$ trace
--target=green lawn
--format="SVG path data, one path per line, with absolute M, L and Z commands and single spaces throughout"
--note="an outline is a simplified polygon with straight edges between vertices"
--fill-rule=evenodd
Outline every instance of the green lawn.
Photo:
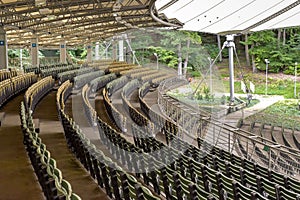
M 267 94 L 270 95 L 281 95 L 285 97 L 286 99 L 290 99 L 294 98 L 294 81 L 290 80 L 284 80 L 286 81 L 280 80 L 271 79 L 268 83 L 268 90 Z M 264 95 L 266 90 L 265 91 L 266 87 L 265 82 L 263 82 L 253 81 L 253 82 L 255 86 L 255 94 L 260 94 Z M 243 93 L 243 91 L 241 89 L 241 82 L 239 81 L 235 81 L 234 88 L 235 86 L 235 93 Z M 229 81 L 225 80 L 227 81 L 224 81 L 224 86 L 227 92 L 229 92 Z M 300 94 L 300 83 L 297 83 L 296 86 L 297 90 L 296 91 L 297 97 L 299 92 Z

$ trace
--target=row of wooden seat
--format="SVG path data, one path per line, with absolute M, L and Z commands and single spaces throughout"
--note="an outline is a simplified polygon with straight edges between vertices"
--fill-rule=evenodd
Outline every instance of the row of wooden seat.
M 59 73 L 61 73 L 67 71 L 75 70 L 80 68 L 80 66 L 78 65 L 53 65 L 51 66 L 46 67 L 48 68 L 41 69 L 40 67 L 40 73 L 41 77 L 44 77 L 49 76 L 51 75 L 56 81 L 58 77 L 57 77 Z
M 174 75 L 172 74 L 169 74 L 165 75 L 161 77 L 153 78 L 151 81 L 151 83 L 155 85 L 156 86 L 157 86 L 163 81 L 170 78 L 174 77 Z
M 26 89 L 31 85 L 37 81 L 37 76 L 33 73 L 24 73 L 26 74 L 22 74 L 0 82 L 0 106 L 2 106 L 8 99 L 22 91 Z
M 94 95 L 99 89 L 105 87 L 106 84 L 116 78 L 116 75 L 114 74 L 107 74 L 109 75 L 105 75 L 92 80 L 90 83 L 85 85 L 82 89 L 82 97 L 84 104 L 86 115 L 91 126 L 92 124 L 92 126 L 96 123 L 97 115 L 97 114 L 92 105 L 90 104 L 89 97 Z
M 106 85 L 106 89 L 108 93 L 109 98 L 115 91 L 116 91 L 121 88 L 129 81 L 128 77 L 124 76 L 121 77 L 110 82 Z
M 94 71 L 87 73 L 79 75 L 78 74 L 75 78 L 74 76 L 74 88 L 77 89 L 81 88 L 82 87 L 87 83 L 88 83 L 94 79 L 98 77 L 100 77 L 104 75 L 104 71 L 98 70 L 96 71 Z
M 127 119 L 124 115 L 119 112 L 112 103 L 109 97 L 109 93 L 107 91 L 105 87 L 102 92 L 104 103 L 106 109 L 111 119 L 122 132 L 127 132 L 127 126 L 126 128 Z
M 95 70 L 94 68 L 86 67 L 78 69 L 62 72 L 57 74 L 57 79 L 58 77 L 59 84 L 61 84 L 66 81 L 68 80 L 73 81 L 73 78 L 79 75 L 87 73 L 92 72 Z
M 103 152 L 96 148 L 90 141 L 81 131 L 74 121 L 65 114 L 64 110 L 60 109 L 61 120 L 65 131 L 66 140 L 69 147 L 83 165 L 90 173 L 93 178 L 97 181 L 99 187 L 104 188 L 107 194 L 110 198 L 117 199 L 122 199 L 129 200 L 133 199 L 142 200 L 158 200 L 159 198 L 155 197 L 148 189 L 140 184 L 133 176 L 129 174 L 115 163 L 109 158 L 104 155 Z M 59 100 L 65 99 L 63 91 L 59 89 L 57 95 L 57 99 Z M 64 107 L 62 104 L 60 107 Z
M 109 67 L 108 70 L 109 73 L 115 73 L 119 74 L 123 72 L 124 71 L 129 71 L 127 70 L 135 69 L 136 67 L 136 65 L 129 64 L 125 64 L 127 65 L 116 66 L 112 68 Z
M 150 75 L 158 73 L 158 70 L 156 70 L 150 69 L 150 70 L 139 72 L 130 74 L 131 79 L 135 79 L 140 78 L 146 76 L 150 76 Z
M 134 166 L 134 162 L 124 155 L 124 153 L 120 153 L 120 151 L 128 151 L 130 152 L 135 151 L 139 152 L 139 150 L 124 140 L 119 133 L 118 133 L 108 125 L 99 119 L 98 118 L 99 126 L 99 132 L 101 140 L 106 146 L 107 144 L 111 154 L 116 156 L 115 159 L 119 159 L 121 163 L 131 169 L 139 170 L 138 166 Z M 154 190 L 159 193 L 161 192 L 163 193 L 166 191 L 170 190 L 170 185 L 165 183 L 169 182 L 173 183 L 173 194 L 167 197 L 169 198 L 173 197 L 181 199 L 185 197 L 181 192 L 177 192 L 176 185 L 178 189 L 184 185 L 185 189 L 190 187 L 182 182 L 185 179 L 179 175 L 182 180 L 179 177 L 177 182 L 173 180 L 172 173 L 168 177 L 160 173 L 156 175 L 153 172 L 152 175 L 143 173 L 138 173 L 137 176 L 142 176 L 147 185 L 151 182 L 154 187 Z M 199 199 L 206 199 L 211 198 L 209 194 L 199 189 L 195 189 L 193 193 L 194 195 L 200 191 L 199 197 L 202 197 Z M 186 196 L 190 196 L 188 191 L 183 192 Z M 159 182 L 155 177 L 159 177 L 163 176 Z M 151 162 L 145 160 L 146 164 L 150 165 Z M 201 196 L 203 193 L 208 196 L 208 198 Z M 161 163 L 157 163 L 157 167 L 160 166 L 163 164 Z M 91 112 L 95 112 L 90 107 Z M 114 146 L 111 146 L 111 142 L 113 142 Z M 119 146 L 117 150 L 115 145 Z M 198 198 L 198 195 L 192 199 Z M 158 168 L 156 171 L 157 172 Z
M 50 76 L 46 77 L 37 82 L 28 88 L 24 96 L 24 101 L 26 109 L 30 112 L 33 112 L 37 104 L 40 100 L 42 98 L 54 87 L 55 81 L 52 77 L 53 76 Z
M 101 77 L 96 78 L 91 81 L 90 84 L 89 83 L 91 89 L 90 90 L 91 93 L 94 93 L 105 86 L 110 82 L 117 78 L 116 74 L 112 73 Z
M 1 69 L 0 72 L 0 82 L 7 79 L 14 77 L 18 75 L 17 72 L 15 68 L 11 68 L 9 69 Z
M 138 93 L 139 93 L 139 98 L 140 106 L 142 110 L 149 119 L 158 126 L 164 129 L 165 129 L 175 135 L 180 131 L 177 130 L 181 128 L 179 127 L 169 119 L 162 115 L 156 112 L 144 101 L 144 97 L 149 91 L 151 87 L 151 86 L 149 82 L 147 82 L 141 86 Z
M 149 82 L 148 81 L 152 82 L 153 79 L 156 79 L 166 75 L 165 73 L 157 71 L 156 73 L 144 76 L 143 76 L 140 78 L 143 83 L 145 82 Z
M 24 96 L 26 103 L 22 102 L 20 115 L 21 121 L 21 125 L 24 137 L 24 143 L 34 169 L 44 193 L 46 198 L 50 200 L 57 199 L 76 200 L 80 200 L 79 196 L 72 192 L 72 188 L 69 182 L 63 179 L 61 172 L 56 166 L 56 161 L 51 157 L 51 153 L 46 149 L 46 145 L 42 143 L 41 139 L 38 134 L 35 130 L 35 124 L 32 116 L 36 106 L 39 101 L 53 88 L 54 84 L 54 80 L 50 75 L 32 85 L 28 88 Z
M 72 188 L 69 182 L 63 179 L 61 171 L 57 168 L 55 159 L 51 157 L 51 153 L 47 150 L 46 146 L 42 141 L 38 134 L 35 131 L 31 113 L 26 113 L 26 111 L 23 101 L 21 104 L 21 112 L 20 116 L 21 120 L 21 125 L 24 137 L 23 141 L 32 165 L 45 196 L 49 200 L 80 200 L 81 198 L 76 194 L 72 192 Z
M 127 78 L 130 78 L 130 75 L 136 73 L 147 71 L 151 70 L 149 69 L 151 68 L 143 67 L 139 67 L 129 70 L 121 72 L 120 74 L 123 76 L 125 75 L 129 77 Z
M 121 97 L 123 104 L 123 106 L 133 121 L 140 126 L 147 127 L 147 129 L 152 131 L 152 134 L 154 134 L 154 127 L 153 123 L 135 108 L 132 105 L 129 101 L 128 98 L 134 90 L 137 90 L 140 86 L 141 85 L 138 79 L 134 79 L 126 84 L 122 89 Z
M 95 110 L 91 108 L 93 107 L 92 106 L 89 101 L 89 97 L 88 95 L 90 88 L 87 83 L 85 86 L 83 86 L 81 93 L 82 99 L 85 107 L 85 111 L 86 113 L 85 113 L 88 119 L 88 121 L 91 126 L 95 126 L 97 120 L 95 119 L 97 119 L 97 115 L 96 111 L 92 112 L 93 111 L 89 111 L 87 112 L 87 110 Z
M 40 64 L 39 67 L 40 70 L 49 69 L 59 67 L 67 67 L 70 65 L 66 63 L 54 63 L 52 64 Z
M 120 161 L 129 171 L 134 172 L 137 177 L 141 178 L 146 185 L 153 187 L 154 191 L 158 194 L 162 195 L 168 199 L 215 199 L 211 195 L 203 190 L 181 175 L 173 168 L 168 165 L 172 165 L 172 162 L 162 162 L 157 158 L 162 157 L 166 159 L 166 160 L 173 161 L 173 154 L 161 155 L 160 152 L 155 152 L 159 154 L 146 154 L 140 149 L 136 147 L 132 144 L 122 137 L 122 135 L 115 130 L 100 119 L 98 117 L 99 128 L 99 132 L 101 140 L 107 146 L 114 158 Z M 191 190 L 190 187 L 195 189 Z

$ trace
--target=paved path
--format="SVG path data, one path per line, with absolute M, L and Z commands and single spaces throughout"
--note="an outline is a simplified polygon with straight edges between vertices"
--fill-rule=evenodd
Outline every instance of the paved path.
M 67 180 L 71 184 L 73 192 L 77 194 L 84 200 L 86 199 L 91 200 L 101 199 L 105 200 L 109 199 L 106 194 L 97 184 L 91 177 L 90 175 L 79 162 L 74 155 L 68 148 L 63 132 L 64 131 L 60 121 L 58 119 L 58 114 L 56 110 L 56 104 L 55 100 L 56 96 L 56 92 L 51 92 L 46 96 L 45 96 L 37 106 L 34 115 L 35 118 L 39 118 L 40 124 L 40 136 L 45 144 L 47 145 L 47 148 L 57 163 L 57 167 L 62 171 L 63 178 Z M 76 106 L 79 111 L 83 109 L 82 105 L 78 104 Z M 82 111 L 81 114 L 85 114 Z
M 254 105 L 254 106 L 238 111 L 228 114 L 225 118 L 223 122 L 233 126 L 236 126 L 239 120 L 242 118 L 244 119 L 251 115 L 252 115 L 263 110 L 269 106 L 279 101 L 284 99 L 284 97 L 282 96 L 272 96 L 258 95 L 254 95 L 253 99 L 258 99 L 259 101 L 259 103 Z M 244 97 L 247 95 L 235 95 L 238 97 Z
M 2 121 L 2 125 L 0 128 L 0 196 L 0 200 L 11 200 L 30 199 L 34 200 L 45 199 L 42 191 L 33 169 L 30 161 L 27 155 L 23 141 L 23 135 L 20 126 L 20 119 L 19 115 L 20 103 L 23 99 L 23 94 L 22 94 L 10 100 L 9 100 L 7 104 L 1 108 L 1 112 L 5 112 L 6 116 L 4 121 Z

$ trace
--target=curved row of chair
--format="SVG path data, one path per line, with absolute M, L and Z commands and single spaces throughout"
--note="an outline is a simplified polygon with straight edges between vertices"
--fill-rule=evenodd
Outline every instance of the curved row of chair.
M 136 73 L 147 71 L 151 70 L 149 69 L 151 68 L 142 67 L 138 67 L 130 70 L 124 71 L 120 73 L 122 76 L 125 75 L 129 78 L 130 78 L 130 75 Z
M 268 165 L 268 155 L 271 154 L 272 159 L 275 160 L 278 165 L 281 169 L 283 171 L 289 174 L 293 175 L 295 172 L 299 174 L 300 172 L 300 166 L 299 162 L 300 160 L 299 158 L 290 156 L 288 153 L 282 152 L 277 153 L 272 150 L 269 150 L 269 152 L 264 151 L 260 150 L 258 147 L 255 149 L 257 154 L 261 160 L 265 165 Z M 298 154 L 298 151 L 290 146 L 288 142 L 288 140 L 284 140 L 284 128 L 282 127 L 277 127 L 271 126 L 271 128 L 267 129 L 268 124 L 259 124 L 259 122 L 254 121 L 253 120 L 249 126 L 249 130 L 248 131 L 265 139 L 265 135 L 267 131 L 271 138 L 271 139 L 274 143 L 274 145 L 283 145 L 288 144 L 283 148 L 289 152 Z M 281 137 L 283 141 L 280 141 L 276 138 Z M 243 124 L 247 123 L 245 122 L 247 121 L 243 120 Z M 260 126 L 255 126 L 258 125 Z
M 68 80 L 73 81 L 73 78 L 76 76 L 87 73 L 95 71 L 93 70 L 95 69 L 87 67 L 89 68 L 82 68 L 74 70 L 66 71 L 58 74 L 57 77 L 59 81 L 59 85 L 60 84 Z
M 100 71 L 100 70 L 98 71 L 94 71 L 87 73 L 75 76 L 73 80 L 74 80 L 74 88 L 77 89 L 78 89 L 84 86 L 85 84 L 90 82 L 91 81 L 96 78 L 104 75 L 104 71 Z
M 110 74 L 100 77 L 94 79 L 90 82 L 90 86 L 91 90 L 90 91 L 91 93 L 95 93 L 97 91 L 101 88 L 102 88 L 110 82 L 117 78 L 116 74 L 112 73 L 113 74 Z
M 207 124 L 205 129 L 201 133 L 200 137 L 205 137 L 209 138 L 216 143 L 219 147 L 223 146 L 228 149 L 231 145 L 231 147 L 238 142 L 239 149 L 235 147 L 236 151 L 241 151 L 243 156 L 247 158 L 254 152 L 253 156 L 258 162 L 263 161 L 260 163 L 266 166 L 270 168 L 274 166 L 278 166 L 281 172 L 283 172 L 289 175 L 292 175 L 299 172 L 299 165 L 292 160 L 300 160 L 299 154 L 296 154 L 284 146 L 280 146 L 275 142 L 249 132 L 238 129 L 229 126 L 216 120 L 205 117 L 199 117 L 199 127 L 201 127 L 201 124 Z M 176 84 L 175 80 L 169 83 L 163 84 L 159 87 L 160 105 L 162 105 L 163 110 L 168 112 L 170 117 L 174 117 L 178 114 L 174 114 L 178 109 L 178 102 L 172 99 L 169 101 L 170 98 L 168 96 L 164 96 L 164 89 L 160 88 L 164 86 L 166 91 L 173 87 L 172 84 Z M 259 150 L 264 148 L 265 145 L 270 151 L 264 156 L 265 153 Z M 287 155 L 293 159 L 289 159 L 286 155 Z M 174 101 L 175 106 L 172 105 Z M 284 158 L 280 157 L 281 154 Z
M 31 86 L 25 93 L 24 98 L 26 101 L 26 107 L 23 101 L 21 104 L 21 111 L 20 115 L 21 121 L 21 125 L 24 137 L 24 143 L 26 147 L 27 152 L 44 193 L 46 198 L 50 200 L 58 199 L 75 200 L 80 200 L 79 196 L 72 192 L 72 188 L 69 182 L 63 179 L 61 172 L 56 166 L 56 162 L 55 159 L 51 158 L 50 153 L 46 148 L 46 144 L 42 143 L 41 139 L 38 134 L 35 130 L 35 126 L 32 115 L 38 102 L 53 88 L 54 84 L 54 79 L 50 76 L 39 81 Z
M 260 183 L 264 186 L 261 186 L 256 190 L 263 194 L 262 188 L 264 188 L 264 191 L 269 193 L 273 195 L 273 199 L 278 199 L 289 196 L 291 197 L 288 199 L 295 199 L 300 197 L 296 195 L 299 193 L 300 186 L 299 188 L 296 186 L 298 181 L 294 180 L 295 179 L 288 178 L 281 174 L 279 174 L 273 171 L 270 171 L 265 168 L 261 167 L 257 167 L 258 165 L 254 165 L 256 166 L 255 168 L 259 168 L 261 170 L 257 173 L 262 176 L 266 178 L 268 180 L 263 180 L 264 183 Z M 277 188 L 277 190 L 272 190 L 265 185 L 270 185 L 272 181 L 277 183 L 281 185 L 281 189 Z M 165 139 L 168 141 L 172 141 L 172 145 L 174 142 L 174 138 L 176 138 L 177 137 L 172 134 L 168 133 L 166 130 L 165 134 L 167 138 Z M 145 91 L 150 90 L 148 89 L 146 84 L 139 93 L 142 95 L 145 95 Z M 147 140 L 145 140 L 138 142 L 138 137 L 134 140 L 139 144 L 148 146 L 145 144 Z M 225 168 L 223 164 L 223 169 L 229 170 L 237 168 L 233 166 L 229 167 L 228 166 L 228 162 L 227 160 L 227 165 Z M 254 178 L 257 171 L 254 171 L 254 167 L 252 167 L 252 175 L 247 175 L 253 178 L 252 179 Z M 230 154 L 226 152 L 227 156 L 225 157 L 231 157 L 236 160 L 239 158 L 231 154 Z M 239 170 L 235 170 L 237 173 L 235 177 L 239 180 L 241 176 L 241 173 L 239 173 Z M 189 145 L 178 138 L 176 141 L 178 142 L 178 141 L 182 142 L 183 147 Z M 257 182 L 255 181 L 251 183 L 253 188 L 257 186 Z M 212 163 L 209 164 L 212 166 L 214 166 L 214 168 L 220 171 L 220 167 L 216 167 L 216 164 L 212 165 Z M 237 167 L 241 169 L 242 169 L 246 167 L 246 166 L 241 165 Z M 195 150 L 193 146 L 190 145 L 189 149 L 190 148 L 194 149 L 193 151 L 196 151 Z M 276 180 L 275 177 L 270 177 L 274 174 L 275 175 L 276 173 Z M 207 155 L 207 159 L 208 158 L 212 157 L 208 154 Z M 224 171 L 225 174 L 231 174 L 228 172 Z M 234 161 L 233 164 L 240 163 L 235 161 Z M 224 153 L 222 153 L 224 156 L 225 151 L 221 151 Z M 158 146 L 162 144 L 154 144 Z M 220 163 L 224 163 L 221 159 Z M 151 147 L 147 147 L 148 150 Z M 216 149 L 215 147 L 214 152 Z M 290 189 L 291 191 L 287 190 Z M 200 153 L 197 154 L 200 155 Z M 276 188 L 275 185 L 274 188 Z M 172 137 L 171 139 L 169 138 Z M 233 175 L 232 173 L 231 176 Z
M 266 114 L 255 114 L 255 115 L 247 117 L 247 118 L 239 121 L 239 128 L 244 127 L 249 125 L 249 129 L 247 129 L 251 132 L 254 132 L 254 127 L 259 126 L 260 126 L 260 131 L 259 129 L 258 134 L 264 137 L 263 134 L 267 134 L 264 132 L 271 132 L 271 137 L 270 139 L 279 144 L 284 145 L 291 148 L 290 152 L 293 152 L 293 148 L 300 150 L 300 138 L 296 135 L 299 135 L 299 129 L 298 125 L 297 120 L 292 118 L 288 120 L 290 124 L 284 124 L 284 126 L 281 122 L 287 120 L 281 120 L 283 119 L 279 117 L 280 120 L 272 118 L 274 117 Z M 277 137 L 282 137 L 283 141 L 277 140 Z M 290 139 L 288 139 L 287 134 L 291 135 Z M 274 131 L 274 129 L 280 129 L 280 131 Z M 271 119 L 267 121 L 266 119 Z M 275 132 L 277 132 L 276 135 L 275 134 L 274 136 Z
M 59 67 L 67 67 L 70 65 L 66 63 L 56 63 L 54 64 L 41 64 L 39 65 L 39 69 L 43 70 L 46 69 L 54 68 Z
M 85 108 L 85 114 L 87 116 L 89 124 L 92 126 L 94 126 L 96 123 L 97 115 L 96 111 L 92 112 L 87 112 L 86 111 L 89 110 L 94 110 L 92 106 L 89 101 L 89 97 L 88 95 L 90 88 L 87 83 L 82 89 L 81 94 Z M 87 109 L 86 107 L 87 105 Z
M 75 70 L 80 68 L 80 66 L 78 65 L 74 66 L 76 65 L 50 65 L 52 66 L 48 66 L 44 68 L 41 68 L 40 66 L 40 71 L 41 77 L 46 77 L 51 75 L 54 79 L 55 79 L 59 78 L 56 76 L 60 73 L 67 71 Z
M 41 99 L 42 98 L 54 87 L 55 81 L 52 77 L 53 76 L 49 76 L 47 77 L 46 77 L 37 82 L 28 88 L 24 96 L 24 101 L 26 109 L 30 112 L 32 112 L 34 111 L 37 104 Z
M 150 75 L 158 73 L 158 70 L 151 69 L 149 70 L 135 73 L 131 73 L 130 75 L 131 79 L 136 79 L 146 76 L 150 76 Z
M 167 74 L 169 75 L 165 75 L 161 77 L 153 78 L 151 81 L 152 85 L 156 87 L 163 81 L 170 78 L 174 77 L 174 75 L 172 74 Z
M 144 82 L 148 82 L 148 81 L 152 82 L 153 79 L 156 79 L 166 75 L 165 73 L 160 72 L 156 72 L 156 73 L 144 76 L 141 77 L 141 80 L 144 84 Z
M 106 89 L 108 93 L 109 98 L 115 91 L 116 91 L 121 88 L 129 81 L 128 77 L 124 76 L 121 77 L 110 82 L 106 85 Z
M 141 109 L 146 115 L 155 125 L 161 127 L 159 128 L 164 129 L 170 132 L 175 135 L 177 135 L 179 127 L 174 123 L 170 120 L 164 116 L 156 112 L 143 100 L 144 96 L 148 93 L 151 87 L 150 83 L 147 82 L 141 86 L 139 90 L 139 100 Z
M 105 87 L 106 84 L 115 79 L 116 79 L 116 75 L 114 74 L 107 74 L 109 75 L 102 76 L 92 80 L 90 83 L 91 84 L 86 84 L 82 89 L 82 98 L 84 103 L 86 115 L 88 119 L 89 123 L 89 124 L 93 126 L 97 121 L 97 115 L 96 111 L 89 111 L 94 109 L 90 103 L 89 100 L 90 95 L 94 94 L 101 88 Z
M 184 199 L 184 196 L 191 196 L 191 199 L 199 198 L 202 199 L 214 199 L 209 194 L 202 190 L 194 186 L 193 193 L 189 194 L 189 184 L 194 184 L 184 179 L 185 178 L 178 174 L 172 168 L 167 174 L 166 169 L 163 169 L 163 172 L 158 172 L 164 165 L 163 163 L 146 160 L 143 160 L 146 155 L 141 155 L 138 157 L 142 156 L 142 162 L 147 166 L 156 166 L 155 170 L 147 173 L 135 173 L 138 177 L 142 176 L 146 184 L 152 183 L 154 190 L 160 194 L 161 193 L 167 196 L 167 199 L 176 198 L 180 199 Z M 126 155 L 126 151 L 130 152 L 134 152 L 138 153 L 143 154 L 139 149 L 135 148 L 132 144 L 128 142 L 118 133 L 108 125 L 100 119 L 98 117 L 99 128 L 99 132 L 101 140 L 109 149 L 112 155 L 117 159 L 125 166 L 127 166 L 129 170 L 139 170 L 139 166 L 135 165 L 133 159 L 138 159 Z M 89 108 L 90 112 L 94 112 L 94 110 Z M 176 175 L 175 182 L 173 176 L 173 175 Z M 170 189 L 173 191 L 169 194 Z M 184 187 L 184 192 L 181 188 Z M 151 157 L 152 160 L 156 160 L 155 159 Z
M 118 111 L 112 103 L 109 97 L 109 93 L 107 91 L 105 87 L 102 92 L 104 103 L 106 109 L 111 119 L 122 132 L 127 132 L 127 126 L 126 128 L 127 119 L 123 114 Z M 113 80 L 112 82 L 114 82 Z
M 211 185 L 211 192 L 220 196 L 225 192 L 229 199 L 250 199 L 250 194 L 256 194 L 255 196 L 262 198 L 265 197 L 269 199 L 299 199 L 300 197 L 296 180 L 285 177 L 281 174 L 269 171 L 266 173 L 265 169 L 256 164 L 251 167 L 252 164 L 248 161 L 244 160 L 239 160 L 238 157 L 233 157 L 225 151 L 212 147 L 202 146 L 200 150 L 176 137 L 166 132 L 168 139 L 169 147 L 156 140 L 145 130 L 133 125 L 133 129 L 135 137 L 135 143 L 147 151 L 160 149 L 160 154 L 164 155 L 168 152 L 173 151 L 175 155 L 182 151 L 184 155 L 179 158 L 175 163 L 182 163 L 184 166 L 178 166 L 179 171 L 187 178 L 193 180 L 195 173 L 198 177 L 197 183 L 203 187 L 208 184 Z M 211 177 L 204 177 L 202 167 L 210 167 L 210 172 L 208 173 Z M 242 194 L 236 195 L 237 190 L 247 191 L 249 195 Z M 205 152 L 205 149 L 211 149 L 210 152 Z M 234 163 L 229 160 L 234 158 Z M 239 163 L 244 164 L 243 168 Z M 194 165 L 189 165 L 191 161 Z M 165 154 L 161 152 L 165 150 Z M 204 145 L 208 144 L 202 143 Z M 240 187 L 239 189 L 235 187 Z
M 1 69 L 0 72 L 0 82 L 7 79 L 11 78 L 15 76 L 17 76 L 17 71 L 15 69 L 11 68 L 9 69 Z
M 147 129 L 152 131 L 153 135 L 154 127 L 154 126 L 151 121 L 147 118 L 135 108 L 132 105 L 129 101 L 128 98 L 131 93 L 135 90 L 136 90 L 140 87 L 140 83 L 138 79 L 135 79 L 129 82 L 122 88 L 121 97 L 123 104 L 123 106 L 133 121 L 140 126 L 147 128 Z
M 10 98 L 13 96 L 26 89 L 31 85 L 37 81 L 37 76 L 33 73 L 26 73 L 10 78 L 12 79 L 7 79 L 3 81 L 0 82 L 0 107 Z
M 109 66 L 108 71 L 110 73 L 115 73 L 119 74 L 125 71 L 126 71 L 136 68 L 136 65 L 128 64 L 127 64 L 123 66 L 122 65 L 114 67 L 115 68 L 110 68 Z
M 32 72 L 36 74 L 39 74 L 40 72 L 38 67 L 36 66 L 27 65 L 23 65 L 23 69 L 25 73 L 29 73 Z
M 120 167 L 109 158 L 107 157 L 91 143 L 89 139 L 84 135 L 74 121 L 65 114 L 64 110 L 60 109 L 60 113 L 62 122 L 65 132 L 67 143 L 69 147 L 87 170 L 89 171 L 91 175 L 97 182 L 100 187 L 105 189 L 108 196 L 115 199 L 121 199 L 128 200 L 132 199 L 143 200 L 156 200 L 160 199 L 154 196 L 147 188 L 143 186 L 132 176 L 127 173 Z M 57 95 L 57 99 L 64 99 L 65 97 L 61 96 L 63 91 L 59 89 Z M 63 105 L 59 106 L 63 108 Z

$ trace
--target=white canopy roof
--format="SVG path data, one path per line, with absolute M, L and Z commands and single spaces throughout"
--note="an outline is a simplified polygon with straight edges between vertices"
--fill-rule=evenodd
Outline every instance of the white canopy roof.
M 237 33 L 252 31 L 256 31 L 281 28 L 286 27 L 300 26 L 300 0 L 223 0 L 156 0 L 156 7 L 159 13 L 163 13 L 169 18 L 176 18 L 183 23 L 184 23 L 183 30 L 188 30 L 218 34 L 226 33 L 230 32 Z

